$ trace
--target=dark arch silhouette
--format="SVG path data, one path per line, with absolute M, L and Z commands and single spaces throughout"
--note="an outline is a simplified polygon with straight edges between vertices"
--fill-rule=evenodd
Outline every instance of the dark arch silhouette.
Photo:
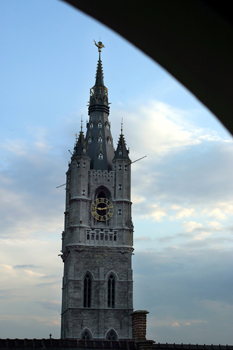
M 84 328 L 86 329 L 82 330 L 81 335 L 81 339 L 84 340 L 90 340 L 92 339 L 92 335 L 90 330 L 88 328 Z
M 106 335 L 106 340 L 113 341 L 117 341 L 118 339 L 118 337 L 116 331 L 113 329 L 112 329 L 108 331 Z
M 233 73 L 233 14 L 231 8 L 231 2 L 224 0 L 216 2 L 205 0 L 180 0 L 178 5 L 175 0 L 159 1 L 147 1 L 103 0 L 99 2 L 92 0 L 62 0 L 73 6 L 98 20 L 112 29 L 143 51 L 162 66 L 185 86 L 203 103 L 213 112 L 231 133 L 233 133 L 233 101 L 231 93 L 232 89 Z

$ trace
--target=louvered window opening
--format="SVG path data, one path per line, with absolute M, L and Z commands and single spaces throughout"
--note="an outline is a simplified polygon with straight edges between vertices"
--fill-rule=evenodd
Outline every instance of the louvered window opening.
M 108 280 L 108 307 L 111 308 L 115 308 L 115 280 L 113 275 L 111 274 Z

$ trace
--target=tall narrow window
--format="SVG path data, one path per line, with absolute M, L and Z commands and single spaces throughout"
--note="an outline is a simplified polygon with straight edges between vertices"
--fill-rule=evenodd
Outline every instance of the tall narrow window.
M 86 308 L 90 308 L 91 306 L 91 279 L 89 274 L 86 274 L 85 278 L 84 279 L 84 291 L 83 306 Z
M 113 274 L 111 274 L 108 280 L 108 307 L 111 308 L 115 308 L 115 279 Z

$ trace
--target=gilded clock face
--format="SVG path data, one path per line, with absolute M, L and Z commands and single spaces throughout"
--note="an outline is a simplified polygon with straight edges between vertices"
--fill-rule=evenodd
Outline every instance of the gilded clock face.
M 110 219 L 112 217 L 114 210 L 112 202 L 106 198 L 98 198 L 94 200 L 91 205 L 91 213 L 94 218 L 99 221 L 106 221 Z

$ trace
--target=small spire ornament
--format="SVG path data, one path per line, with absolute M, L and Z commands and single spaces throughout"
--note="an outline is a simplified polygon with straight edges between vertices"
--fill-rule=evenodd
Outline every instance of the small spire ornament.
M 97 44 L 95 40 L 93 40 L 95 44 L 98 48 L 98 52 L 101 53 L 102 48 L 104 48 L 105 47 L 101 41 L 100 40 Z

